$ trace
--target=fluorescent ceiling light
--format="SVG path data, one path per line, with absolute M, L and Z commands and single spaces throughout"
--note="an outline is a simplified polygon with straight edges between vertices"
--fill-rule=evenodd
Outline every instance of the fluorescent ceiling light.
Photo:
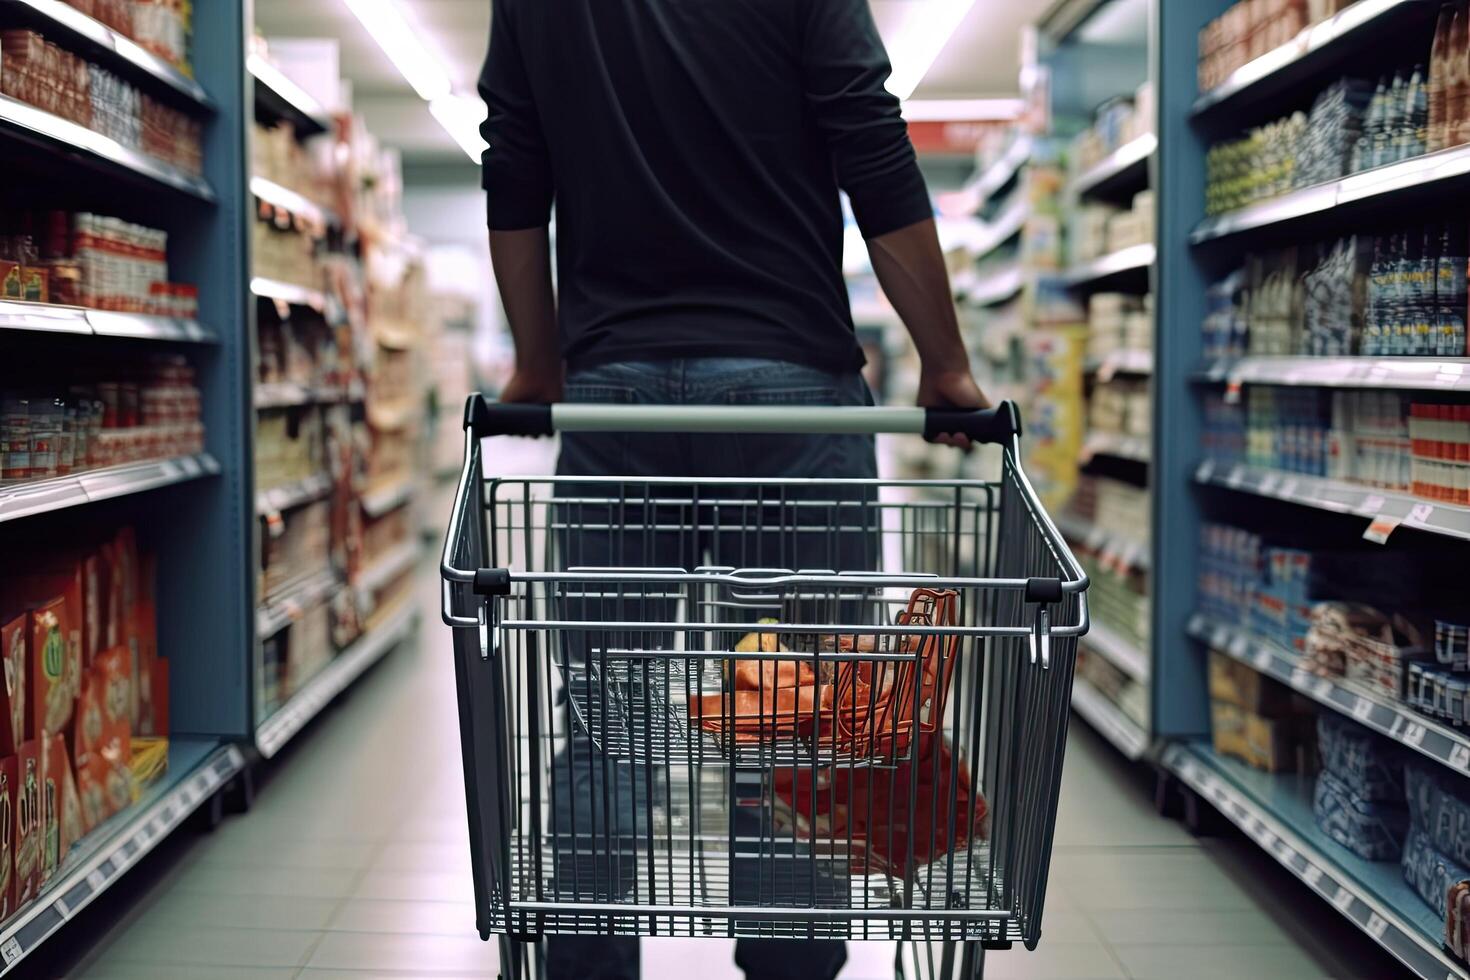
M 481 136 L 480 127 L 487 115 L 484 104 L 479 99 L 460 95 L 447 95 L 430 102 L 430 111 L 473 161 L 479 163 L 488 145 Z
M 893 69 L 886 88 L 901 100 L 908 99 L 916 89 L 965 16 L 974 4 L 974 0 L 913 0 L 901 28 L 887 43 Z
M 1024 101 L 1018 98 L 990 98 L 986 99 L 910 99 L 902 103 L 902 111 L 905 119 L 911 122 L 954 122 L 1007 121 L 1019 118 L 1024 108 Z
M 394 0 L 343 0 L 347 6 L 422 99 L 429 102 L 449 95 L 452 89 L 451 79 L 405 19 Z

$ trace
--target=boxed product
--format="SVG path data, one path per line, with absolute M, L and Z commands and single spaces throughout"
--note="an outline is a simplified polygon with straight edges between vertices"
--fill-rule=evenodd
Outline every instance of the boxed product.
M 3 666 L 4 685 L 0 690 L 0 730 L 0 758 L 12 757 L 26 737 L 27 724 L 26 686 L 28 639 L 26 615 L 19 615 L 0 626 L 0 662 Z
M 72 718 L 74 695 L 67 678 L 69 647 L 67 640 L 69 607 L 65 598 L 59 596 L 34 606 L 27 614 L 28 657 L 25 686 L 28 693 L 26 734 L 29 739 L 39 738 L 45 733 L 58 733 L 64 731 Z
M 78 776 L 87 824 L 92 825 L 132 803 L 134 790 L 131 773 L 131 747 L 132 729 L 130 713 L 132 680 L 131 655 L 128 647 L 118 646 L 100 655 L 89 672 L 79 704 L 79 721 L 76 742 Z
M 1445 918 L 1447 900 L 1452 888 L 1459 883 L 1470 879 L 1470 871 L 1436 850 L 1429 835 L 1419 827 L 1412 825 L 1403 848 L 1402 865 L 1405 880 L 1436 913 Z
M 1290 689 L 1244 664 L 1212 649 L 1209 655 L 1209 694 L 1213 701 L 1224 702 L 1263 716 L 1279 717 L 1293 712 L 1294 700 Z
M 17 792 L 17 761 L 14 754 L 0 759 L 0 921 L 7 919 L 17 908 L 15 889 L 15 813 L 19 802 Z
M 1394 744 L 1347 719 L 1330 712 L 1322 712 L 1317 719 L 1317 731 L 1323 769 L 1334 773 L 1357 798 L 1367 801 L 1402 801 L 1405 796 L 1401 753 Z
M 1424 830 L 1437 850 L 1462 864 L 1470 865 L 1470 801 L 1465 790 L 1455 781 L 1441 778 L 1438 772 L 1417 762 L 1410 762 L 1405 768 L 1405 785 L 1410 815 L 1414 824 Z
M 17 908 L 34 898 L 41 882 L 42 845 L 41 839 L 42 781 L 40 742 L 30 739 L 21 745 L 16 757 L 17 804 L 14 810 L 14 838 L 13 849 L 15 865 L 14 894 Z
M 1329 837 L 1366 860 L 1384 861 L 1397 859 L 1401 853 L 1404 836 L 1409 824 L 1409 813 L 1403 806 L 1395 803 L 1368 801 L 1357 797 L 1346 784 L 1329 770 L 1324 770 L 1318 774 L 1314 795 L 1313 808 L 1317 824 Z
M 63 739 L 59 734 L 47 738 L 42 759 L 42 879 L 49 879 L 62 865 L 73 843 L 83 835 L 83 825 L 71 761 Z
M 1211 704 L 1213 744 L 1217 753 L 1238 759 L 1256 768 L 1271 772 L 1310 772 L 1312 768 L 1312 751 L 1310 740 L 1304 737 L 1304 727 L 1297 717 L 1274 718 L 1266 717 L 1225 701 L 1216 701 Z

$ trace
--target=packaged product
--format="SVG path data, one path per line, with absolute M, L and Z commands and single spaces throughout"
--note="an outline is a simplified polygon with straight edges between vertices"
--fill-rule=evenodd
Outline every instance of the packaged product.
M 1266 717 L 1227 702 L 1216 701 L 1211 704 L 1212 732 L 1213 744 L 1217 752 L 1268 772 L 1310 772 L 1312 768 L 1312 746 L 1300 719 L 1293 717 L 1276 718 Z
M 83 824 L 70 757 L 61 735 L 48 737 L 42 761 L 42 841 L 43 845 L 42 868 L 43 879 L 49 879 L 62 865 L 72 845 L 83 833 Z
M 133 755 L 131 767 L 134 785 L 140 790 L 151 784 L 167 771 L 168 738 L 152 737 L 134 737 L 132 745 Z
M 1442 919 L 1446 914 L 1446 902 L 1452 886 L 1470 879 L 1470 872 L 1464 867 L 1436 850 L 1429 835 L 1417 826 L 1411 826 L 1403 848 L 1402 865 L 1405 880 Z
M 1470 801 L 1465 790 L 1454 781 L 1443 779 L 1432 768 L 1411 761 L 1405 768 L 1405 785 L 1410 815 L 1413 823 L 1427 833 L 1435 848 L 1460 863 L 1470 866 Z
M 1335 841 L 1366 860 L 1384 861 L 1397 859 L 1401 853 L 1404 836 L 1409 824 L 1409 813 L 1403 806 L 1393 803 L 1366 801 L 1354 795 L 1349 786 L 1327 769 L 1318 774 L 1313 801 L 1314 814 L 1319 828 Z
M 1366 801 L 1402 801 L 1405 796 L 1401 753 L 1392 743 L 1357 724 L 1330 712 L 1322 712 L 1317 719 L 1317 730 L 1323 769 L 1331 772 L 1340 779 L 1357 798 Z
M 32 739 L 40 738 L 46 733 L 61 733 L 71 721 L 74 698 L 67 680 L 68 642 L 68 606 L 65 598 L 59 596 L 30 609 L 27 622 L 28 656 L 25 686 L 28 693 L 27 704 L 29 712 L 26 733 Z
M 1262 716 L 1277 717 L 1292 713 L 1294 702 L 1291 690 L 1248 666 L 1224 654 L 1211 650 L 1209 658 L 1209 693 L 1212 700 L 1230 704 Z
M 16 759 L 17 799 L 13 850 L 15 862 L 15 903 L 18 908 L 35 897 L 41 881 L 42 845 L 41 841 L 42 783 L 40 741 L 28 740 L 20 746 Z
M 0 626 L 0 663 L 3 667 L 4 684 L 0 696 L 0 756 L 7 757 L 13 756 L 26 736 L 26 686 L 28 638 L 26 615 L 19 615 Z
M 100 654 L 89 673 L 79 705 L 80 716 L 76 744 L 80 788 L 90 816 L 106 816 L 129 805 L 133 799 L 130 709 L 132 674 L 128 647 L 119 646 Z
M 16 825 L 15 812 L 18 805 L 17 788 L 17 759 L 13 754 L 0 760 L 0 921 L 7 919 L 17 908 L 15 892 L 15 833 Z

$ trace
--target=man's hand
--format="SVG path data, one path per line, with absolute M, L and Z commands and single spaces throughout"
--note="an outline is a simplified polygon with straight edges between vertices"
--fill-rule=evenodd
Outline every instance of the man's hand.
M 949 370 L 922 370 L 919 385 L 917 403 L 920 407 L 932 408 L 985 409 L 992 405 L 975 380 L 968 367 Z M 935 441 L 967 450 L 973 446 L 967 436 L 956 434 L 940 434 Z
M 561 400 L 563 392 L 563 379 L 560 364 L 554 369 L 546 367 L 528 369 L 518 366 L 500 393 L 500 401 L 507 403 L 534 404 L 555 404 Z

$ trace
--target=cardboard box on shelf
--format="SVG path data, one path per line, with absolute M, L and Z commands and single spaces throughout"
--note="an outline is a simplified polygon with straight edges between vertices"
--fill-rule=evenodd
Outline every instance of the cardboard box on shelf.
M 72 845 L 84 832 L 71 761 L 63 739 L 60 735 L 51 735 L 46 740 L 42 761 L 42 880 L 49 880 L 61 867 Z
M 0 626 L 0 664 L 3 668 L 3 686 L 0 690 L 0 729 L 0 757 L 9 757 L 15 754 L 21 742 L 25 740 L 26 724 L 27 622 L 26 615 L 19 615 Z
M 67 640 L 69 616 L 67 599 L 59 596 L 31 608 L 27 620 L 27 654 L 26 689 L 29 693 L 26 733 L 28 739 L 39 739 L 46 733 L 64 732 L 72 718 L 75 693 L 67 681 L 68 661 L 71 649 Z
M 1261 716 L 1229 702 L 1213 701 L 1211 707 L 1213 743 L 1216 751 L 1222 755 L 1238 759 L 1256 768 L 1275 773 L 1292 772 L 1310 773 L 1315 767 L 1315 749 L 1307 727 L 1299 717 L 1270 718 Z
M 117 646 L 100 655 L 88 673 L 80 700 L 75 751 L 78 784 L 84 823 L 90 827 L 130 804 L 135 794 L 131 774 L 131 722 L 129 717 L 130 689 L 132 682 L 131 656 L 127 646 Z
M 1209 694 L 1212 701 L 1224 702 L 1265 717 L 1277 718 L 1294 713 L 1295 703 L 1290 689 L 1244 664 L 1212 649 L 1209 655 Z
M 30 739 L 20 746 L 16 759 L 16 805 L 14 809 L 14 841 L 13 846 L 15 873 L 14 885 L 15 903 L 17 908 L 34 898 L 40 883 L 42 854 L 41 835 L 42 789 L 40 742 Z
M 0 760 L 0 921 L 7 919 L 16 910 L 15 881 L 15 812 L 18 805 L 17 786 L 17 759 L 13 754 Z

